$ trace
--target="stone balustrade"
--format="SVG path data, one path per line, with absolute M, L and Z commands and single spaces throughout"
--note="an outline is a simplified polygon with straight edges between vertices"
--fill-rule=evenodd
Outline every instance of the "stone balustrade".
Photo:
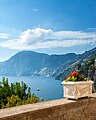
M 77 100 L 73 100 L 61 99 L 55 100 L 44 102 L 32 104 L 19 106 L 18 107 L 14 107 L 10 108 L 0 109 L 0 120 L 96 120 L 96 93 L 89 98 L 83 98 L 76 101 Z

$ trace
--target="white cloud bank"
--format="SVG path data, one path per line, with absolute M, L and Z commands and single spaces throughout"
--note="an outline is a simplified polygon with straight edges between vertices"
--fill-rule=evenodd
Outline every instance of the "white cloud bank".
M 96 44 L 96 32 L 90 32 L 86 33 L 88 32 L 76 31 L 54 31 L 51 29 L 45 30 L 47 29 L 38 28 L 34 28 L 36 29 L 29 29 L 20 34 L 20 37 L 19 35 L 18 39 L 9 40 L 0 42 L 0 46 L 5 47 L 12 49 L 29 50 L 33 50 L 43 48 L 50 48 L 67 47 L 71 47 L 76 46 L 87 45 L 92 44 L 92 45 Z
M 10 34 L 4 33 L 0 33 L 0 39 L 9 39 L 10 38 Z

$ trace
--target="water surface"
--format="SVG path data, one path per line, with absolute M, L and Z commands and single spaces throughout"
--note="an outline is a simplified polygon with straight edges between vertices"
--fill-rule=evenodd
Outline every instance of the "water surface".
M 63 97 L 63 88 L 61 84 L 61 81 L 57 80 L 56 80 L 52 77 L 48 77 L 34 76 L 27 77 L 23 76 L 25 77 L 8 77 L 10 84 L 12 81 L 12 83 L 17 81 L 21 82 L 22 81 L 26 83 L 30 88 L 31 86 L 31 93 L 36 93 L 34 94 L 40 97 L 40 99 L 49 100 L 51 100 L 58 99 Z M 3 77 L 0 77 L 0 81 L 2 78 Z

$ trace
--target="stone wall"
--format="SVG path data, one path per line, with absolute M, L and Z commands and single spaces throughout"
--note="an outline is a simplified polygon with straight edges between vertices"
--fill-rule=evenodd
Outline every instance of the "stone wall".
M 96 120 L 96 94 L 93 94 L 92 97 L 88 98 L 83 98 L 76 101 L 74 100 L 61 99 L 50 101 L 38 103 L 33 104 L 29 105 L 24 105 L 16 107 L 9 108 L 3 109 L 0 110 L 0 120 Z

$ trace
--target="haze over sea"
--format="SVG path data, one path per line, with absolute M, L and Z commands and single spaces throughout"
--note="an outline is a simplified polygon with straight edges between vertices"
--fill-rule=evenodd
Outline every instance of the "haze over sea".
M 35 93 L 35 95 L 39 96 L 41 100 L 47 101 L 45 100 L 51 100 L 58 99 L 63 97 L 63 88 L 61 84 L 62 81 L 56 80 L 52 77 L 48 77 L 36 76 L 28 76 L 24 77 L 26 76 L 21 77 L 21 76 L 18 77 L 14 76 L 16 77 L 10 76 L 12 77 L 8 77 L 8 79 L 10 83 L 16 82 L 20 81 L 19 82 L 23 81 L 24 82 L 30 87 L 31 87 L 31 93 Z M 2 76 L 0 76 L 0 81 L 2 78 Z

